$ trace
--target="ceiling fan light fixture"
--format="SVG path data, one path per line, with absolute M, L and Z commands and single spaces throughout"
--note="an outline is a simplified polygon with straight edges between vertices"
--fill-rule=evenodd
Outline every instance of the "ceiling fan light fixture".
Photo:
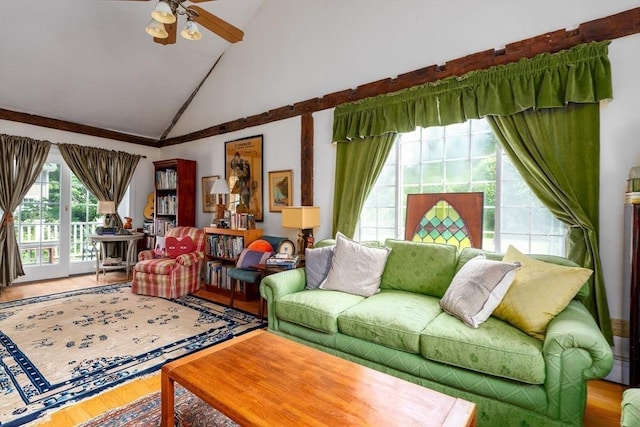
M 184 28 L 181 32 L 182 37 L 188 40 L 199 40 L 202 38 L 202 34 L 200 31 L 198 26 L 193 20 L 189 19 L 186 23 Z
M 166 1 L 160 0 L 151 14 L 152 18 L 161 23 L 171 24 L 176 22 L 176 17 L 170 5 Z
M 164 26 L 164 24 L 154 19 L 153 18 L 145 30 L 148 34 L 156 38 L 167 38 L 169 35 Z

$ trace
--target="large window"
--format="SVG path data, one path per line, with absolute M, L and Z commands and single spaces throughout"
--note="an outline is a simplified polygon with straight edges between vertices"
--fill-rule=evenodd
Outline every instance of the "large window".
M 404 238 L 404 224 L 407 194 L 426 193 L 481 191 L 484 195 L 483 249 L 504 252 L 510 243 L 523 252 L 564 255 L 565 226 L 554 218 L 532 193 L 503 151 L 485 119 L 441 127 L 419 128 L 413 132 L 402 134 L 389 156 L 378 180 L 363 209 L 357 231 L 359 240 L 374 240 L 383 241 L 387 238 Z

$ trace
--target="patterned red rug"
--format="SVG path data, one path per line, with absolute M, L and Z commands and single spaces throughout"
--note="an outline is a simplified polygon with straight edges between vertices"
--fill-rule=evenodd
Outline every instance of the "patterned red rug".
M 160 392 L 156 392 L 143 397 L 128 405 L 106 412 L 95 418 L 84 423 L 79 427 L 155 427 L 160 425 L 161 407 Z M 189 392 L 178 384 L 175 385 L 175 425 L 182 427 L 226 427 L 236 426 L 238 425 L 221 413 L 214 409 L 197 397 Z

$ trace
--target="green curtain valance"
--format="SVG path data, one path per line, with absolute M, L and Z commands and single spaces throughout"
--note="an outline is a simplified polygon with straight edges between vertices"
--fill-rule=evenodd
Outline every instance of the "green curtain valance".
M 344 142 L 357 138 L 383 135 L 388 132 L 411 132 L 417 127 L 441 126 L 492 115 L 506 116 L 530 109 L 563 107 L 570 103 L 594 103 L 612 97 L 611 70 L 607 54 L 609 41 L 578 45 L 571 49 L 552 54 L 545 53 L 513 63 L 470 72 L 462 76 L 456 76 L 399 91 L 362 100 L 336 107 L 334 114 L 333 142 Z

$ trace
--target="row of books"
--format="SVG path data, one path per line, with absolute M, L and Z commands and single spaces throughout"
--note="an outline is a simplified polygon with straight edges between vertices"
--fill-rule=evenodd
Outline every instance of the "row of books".
M 256 228 L 255 220 L 255 216 L 252 214 L 243 213 L 239 214 L 235 213 L 231 214 L 230 221 L 230 229 L 239 229 L 243 230 L 254 229 Z
M 172 228 L 175 227 L 175 222 L 174 220 L 170 220 L 158 218 L 157 220 L 156 218 L 155 228 L 157 237 L 158 236 L 164 236 L 166 232 L 167 231 Z
M 156 202 L 155 207 L 157 214 L 175 215 L 176 213 L 177 199 L 176 195 L 168 195 L 164 196 L 160 196 L 156 198 Z
M 208 235 L 206 243 L 206 253 L 217 257 L 233 259 L 239 257 L 244 247 L 244 238 L 241 236 L 215 235 Z
M 230 290 L 232 285 L 232 280 L 227 274 L 227 266 L 219 261 L 207 261 L 204 267 L 203 275 L 203 279 L 206 285 L 208 285 L 224 289 Z
M 640 191 L 635 191 L 637 192 L 629 192 L 625 193 L 625 204 L 640 204 Z
M 162 171 L 156 171 L 156 189 L 175 189 L 177 185 L 177 171 L 169 169 Z

